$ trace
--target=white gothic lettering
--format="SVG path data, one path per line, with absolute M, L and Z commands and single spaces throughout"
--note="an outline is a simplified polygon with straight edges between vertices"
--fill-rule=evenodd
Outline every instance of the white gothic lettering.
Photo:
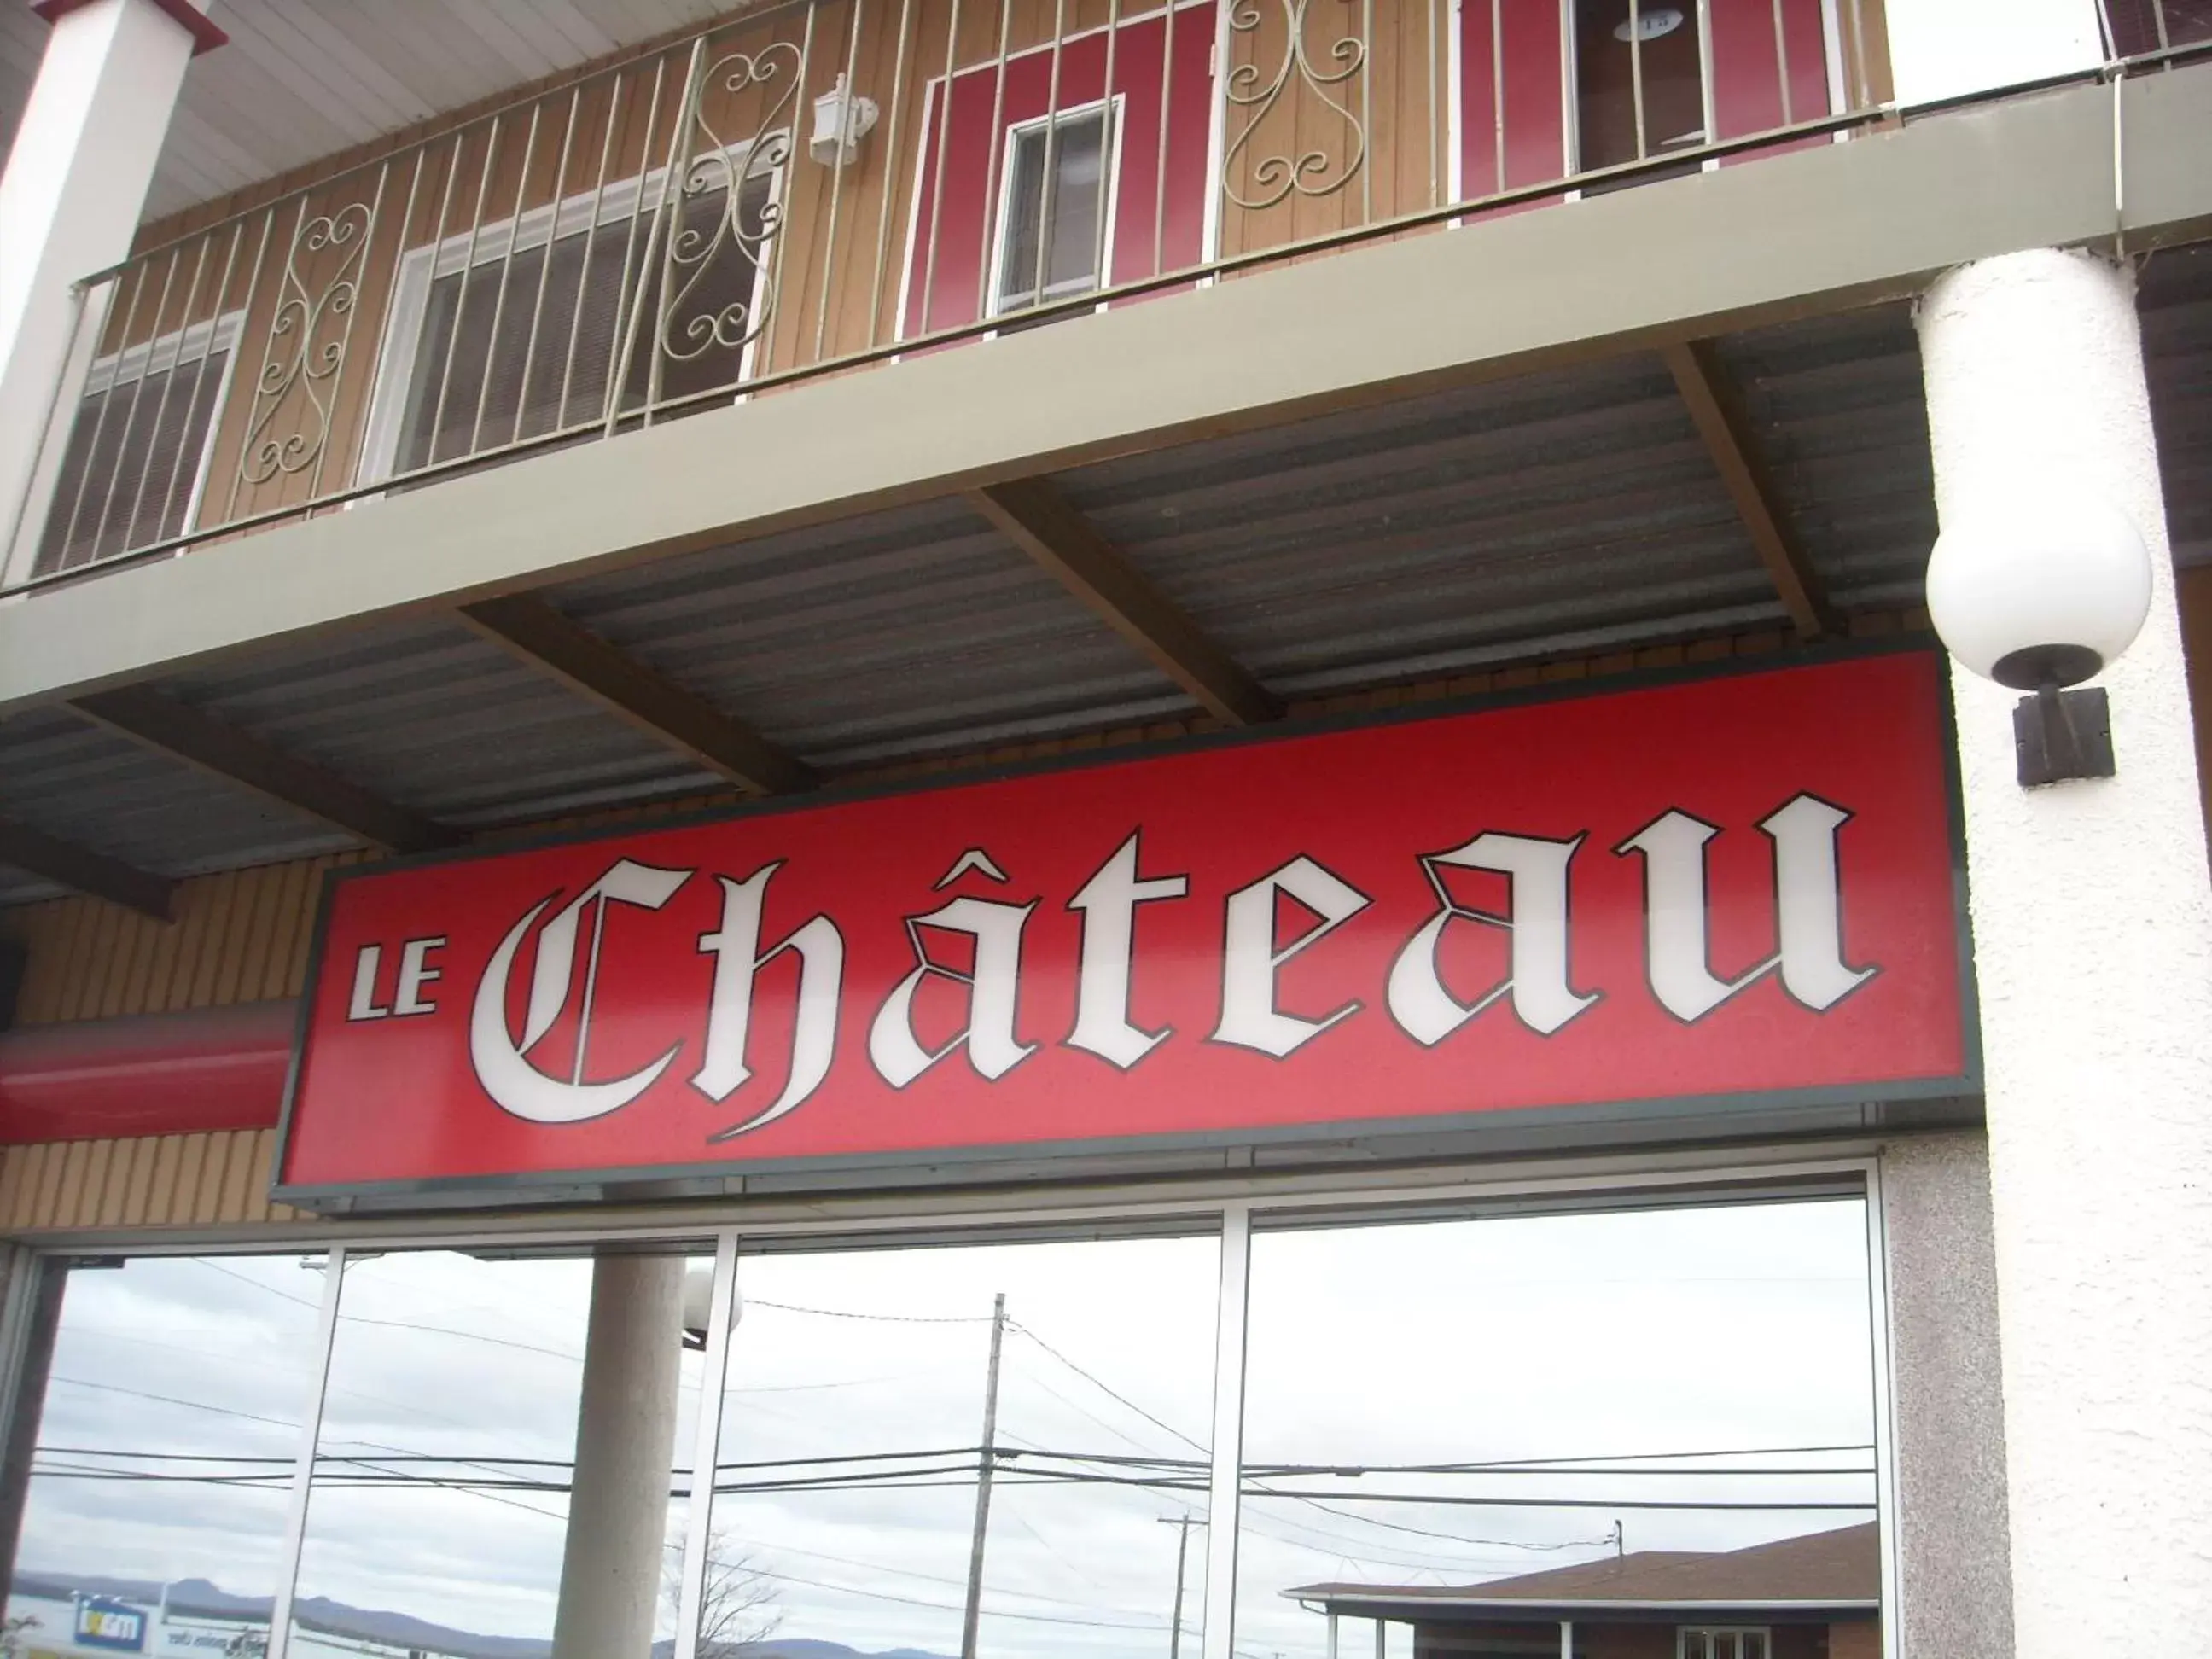
M 625 911 L 661 911 L 700 872 L 617 860 L 581 891 L 539 899 L 511 924 L 477 981 L 469 1023 L 469 1052 L 477 1079 L 499 1108 L 537 1124 L 572 1124 L 606 1116 L 644 1096 L 696 1040 L 689 1087 L 715 1104 L 747 1098 L 747 1107 L 709 1139 L 723 1140 L 785 1118 L 819 1093 L 835 1069 L 845 1009 L 848 937 L 830 915 L 817 913 L 764 943 L 768 896 L 787 860 L 765 863 L 742 878 L 714 872 L 720 917 L 695 940 L 713 967 L 699 1025 L 670 1030 L 665 1053 L 622 1077 L 591 1078 L 587 1060 L 596 1001 L 622 993 Z M 1586 832 L 1559 839 L 1491 830 L 1441 852 L 1414 855 L 1436 907 L 1417 924 L 1408 916 L 1379 990 L 1389 1023 L 1413 1043 L 1436 1049 L 1495 1006 L 1546 1038 L 1565 1031 L 1600 1001 L 1602 989 L 1576 983 L 1571 896 Z M 1644 975 L 1654 1000 L 1686 1024 L 1703 1020 L 1769 975 L 1802 1008 L 1823 1014 L 1881 971 L 1846 960 L 1841 840 L 1850 811 L 1804 793 L 1757 822 L 1773 868 L 1774 952 L 1728 977 L 1711 964 L 1708 846 L 1723 829 L 1677 807 L 1662 813 L 1611 850 L 1642 860 Z M 995 1083 L 1037 1054 L 1043 1036 L 1018 1028 L 1028 928 L 1039 906 L 960 895 L 903 921 L 913 964 L 866 1019 L 867 1061 L 885 1084 L 903 1091 L 962 1050 L 975 1074 Z M 1225 896 L 1218 928 L 1219 1016 L 1207 1040 L 1285 1060 L 1366 1006 L 1324 967 L 1340 948 L 1328 941 L 1376 902 L 1311 855 L 1300 854 Z M 1139 1024 L 1133 999 L 1143 977 L 1148 908 L 1191 901 L 1191 873 L 1146 868 L 1142 830 L 1130 830 L 1064 902 L 1079 921 L 1073 1022 L 1059 1042 L 1127 1073 L 1177 1035 L 1175 1026 Z M 439 934 L 356 945 L 344 990 L 349 1022 L 434 1013 L 447 938 Z M 787 1067 L 774 1099 L 753 1103 L 742 1093 L 756 1079 L 754 1007 L 760 974 L 787 957 L 794 976 Z M 1506 966 L 1490 985 L 1465 996 L 1445 982 L 1439 954 L 1454 924 L 1504 931 Z M 932 978 L 956 986 L 964 1006 L 959 1027 L 933 1047 L 917 1029 L 917 998 Z M 1455 897 L 1447 880 L 1453 871 L 1504 877 L 1504 901 L 1492 909 Z M 1294 1000 L 1334 1006 L 1285 1006 L 1285 969 L 1311 952 L 1316 978 L 1337 989 Z M 969 848 L 936 885 L 1009 879 L 985 850 Z M 573 1006 L 574 1048 L 551 1069 L 535 1054 Z M 535 936 L 520 1032 L 507 1014 L 518 964 Z M 965 935 L 965 964 L 946 960 L 943 935 Z M 1373 963 L 1375 917 L 1368 918 L 1362 950 Z M 1286 923 L 1283 900 L 1304 913 Z

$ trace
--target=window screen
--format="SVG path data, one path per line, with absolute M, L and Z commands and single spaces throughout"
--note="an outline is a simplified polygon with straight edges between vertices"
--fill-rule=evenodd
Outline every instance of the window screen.
M 35 563 L 39 574 L 65 569 L 151 544 L 183 532 L 204 463 L 210 429 L 228 362 L 228 345 L 185 356 L 182 346 L 156 344 L 143 360 L 148 368 L 115 375 L 107 386 L 85 397 L 72 428 Z
M 671 205 L 663 235 L 647 246 L 651 221 L 625 218 L 440 276 L 432 283 L 408 385 L 406 415 L 393 471 L 400 472 L 600 422 L 606 416 L 608 386 L 620 369 L 629 313 L 623 279 L 645 310 L 630 344 L 622 403 L 625 410 L 641 408 L 651 392 L 666 232 L 710 237 L 726 205 L 726 191 L 715 190 Z M 682 322 L 695 316 L 763 303 L 759 279 L 775 226 L 773 175 L 763 173 L 743 181 L 737 215 L 743 235 L 715 243 L 688 291 L 678 279 L 681 315 L 666 332 L 679 350 L 689 350 Z M 677 398 L 734 384 L 742 378 L 744 349 L 714 344 L 692 356 L 660 353 L 659 398 Z
M 1001 261 L 994 309 L 1011 310 L 1100 287 L 1101 198 L 1109 143 L 1107 111 L 1100 108 L 1016 130 L 1011 137 Z M 1040 240 L 1045 246 L 1040 274 Z

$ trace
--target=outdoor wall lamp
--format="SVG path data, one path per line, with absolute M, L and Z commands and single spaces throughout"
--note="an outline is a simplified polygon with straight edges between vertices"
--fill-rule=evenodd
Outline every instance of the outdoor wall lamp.
M 1933 623 L 1950 653 L 1971 671 L 2002 685 L 2033 693 L 2016 704 L 2014 719 L 2019 781 L 2023 787 L 2115 775 L 2106 692 L 2101 688 L 2067 690 L 2095 675 L 2129 647 L 2147 617 L 2151 592 L 2150 554 L 2139 531 L 2125 514 L 2100 498 L 2010 492 L 1950 514 L 1931 554 L 1927 577 L 1927 599 Z
M 705 1349 L 711 1316 L 714 1270 L 710 1265 L 694 1265 L 688 1267 L 683 1283 L 682 1341 L 684 1347 L 696 1351 Z M 733 1287 L 731 1322 L 733 1327 L 742 1319 L 743 1301 Z
M 813 100 L 814 120 L 809 150 L 814 160 L 831 167 L 842 167 L 857 159 L 860 140 L 876 125 L 880 112 L 874 100 L 851 92 L 842 72 L 832 88 Z

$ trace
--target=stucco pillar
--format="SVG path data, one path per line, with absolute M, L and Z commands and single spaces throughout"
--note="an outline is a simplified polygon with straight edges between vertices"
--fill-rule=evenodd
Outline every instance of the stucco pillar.
M 74 283 L 128 257 L 187 64 L 194 54 L 222 40 L 200 8 L 175 0 L 48 0 L 37 9 L 52 20 L 52 31 L 0 183 L 0 572 L 20 574 L 9 562 L 10 546 L 35 539 L 18 532 L 41 515 L 29 496 L 50 413 L 73 409 L 104 312 L 97 295 L 82 303 L 71 292 Z M 88 303 L 88 313 L 73 328 L 78 304 Z
M 2212 893 L 2160 477 L 2130 271 L 2086 254 L 2039 251 L 1999 257 L 1946 275 L 1923 300 L 1919 320 L 1939 508 L 1947 517 L 1978 493 L 2038 487 L 2095 490 L 2132 517 L 2152 550 L 2155 575 L 2149 618 L 2133 647 L 2106 672 L 2119 775 L 2024 791 L 2016 781 L 2008 692 L 1954 667 L 1976 963 L 1981 1007 L 2016 1651 L 2020 1659 L 2072 1659 L 2084 1642 L 2116 1653 L 2197 1651 L 2212 1595 Z
M 664 1545 L 679 1389 L 684 1261 L 668 1255 L 603 1255 L 595 1261 L 580 1408 L 577 1449 L 551 1659 L 648 1659 L 663 1581 Z

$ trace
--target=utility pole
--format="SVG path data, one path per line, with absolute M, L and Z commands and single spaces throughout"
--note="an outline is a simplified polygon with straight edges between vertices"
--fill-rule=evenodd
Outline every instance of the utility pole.
M 1613 1540 L 1615 1546 L 1617 1558 L 1625 1557 L 1625 1525 L 1621 1520 L 1617 1519 L 1613 1524 Z
M 960 1659 L 976 1659 L 984 1555 L 995 1454 L 995 1429 L 1002 1347 L 1006 1321 L 1006 1296 L 1002 1291 L 995 1297 L 979 1464 L 979 1475 Z
M 1206 1520 L 1185 1513 L 1177 1516 L 1159 1518 L 1159 1524 L 1174 1526 L 1179 1528 L 1178 1547 L 1171 1626 L 1170 1659 L 1180 1659 L 1181 1619 L 1184 1600 L 1186 1561 L 1189 1530 L 1194 1527 L 1206 1526 Z

